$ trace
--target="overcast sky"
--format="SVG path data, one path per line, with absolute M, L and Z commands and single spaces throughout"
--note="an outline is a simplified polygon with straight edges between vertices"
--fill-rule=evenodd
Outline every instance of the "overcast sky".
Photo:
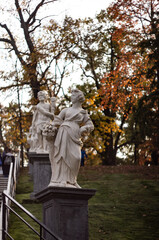
M 106 9 L 113 0 L 57 0 L 48 11 L 48 8 L 47 11 L 48 15 L 54 15 L 53 19 L 54 18 L 59 21 L 62 21 L 66 15 L 69 16 L 71 16 L 73 18 L 81 18 L 90 17 L 92 18 L 103 9 Z M 4 96 L 0 96 L 0 100 L 5 101 L 7 100 L 7 104 L 10 99 L 10 97 L 9 96 L 13 94 L 9 93 L 7 94 L 1 94 Z M 24 94 L 24 92 L 22 92 L 22 102 L 24 97 L 25 100 L 25 95 L 27 94 L 26 90 Z M 3 0 L 0 0 L 0 3 L 3 3 L 4 7 L 6 4 Z M 10 0 L 9 0 L 8 4 L 11 1 L 12 5 L 13 4 L 13 0 Z M 72 84 L 73 83 L 70 76 L 70 84 Z M 80 75 L 79 74 L 77 78 L 78 80 L 80 79 Z M 0 16 L 0 20 L 2 20 L 2 16 Z M 74 80 L 74 75 L 73 78 Z
M 94 17 L 96 13 L 99 13 L 101 9 L 106 9 L 113 0 L 58 0 L 58 1 L 54 3 L 54 11 L 55 11 L 57 15 L 62 17 L 66 15 L 72 16 L 73 18 L 77 18 L 82 17 L 80 18 L 89 17 Z

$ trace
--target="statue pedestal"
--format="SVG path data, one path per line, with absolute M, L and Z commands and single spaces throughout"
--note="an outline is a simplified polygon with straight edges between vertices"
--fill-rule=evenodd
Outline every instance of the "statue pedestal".
M 40 191 L 48 186 L 50 182 L 51 176 L 51 164 L 49 158 L 49 154 L 42 154 L 32 153 L 28 153 L 29 160 L 33 167 L 32 168 L 33 187 L 33 191 L 31 194 L 31 199 L 36 199 L 35 196 L 36 193 L 40 192 Z
M 88 240 L 88 199 L 95 195 L 96 190 L 92 189 L 81 189 L 73 188 L 51 187 L 47 187 L 47 188 L 36 194 L 36 199 L 43 203 L 43 223 L 55 234 L 60 237 L 64 240 Z M 48 240 L 52 239 L 48 233 L 44 231 L 44 237 Z
M 29 172 L 28 172 L 32 179 L 33 179 L 33 157 L 31 157 L 36 155 L 36 152 L 28 152 L 27 154 L 29 161 L 29 166 L 28 164 L 29 168 Z

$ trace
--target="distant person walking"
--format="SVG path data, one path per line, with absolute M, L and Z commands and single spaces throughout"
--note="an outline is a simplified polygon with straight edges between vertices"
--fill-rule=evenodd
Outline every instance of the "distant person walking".
M 81 152 L 81 166 L 84 166 L 85 160 L 86 157 L 87 159 L 87 155 L 84 149 L 82 147 Z
M 13 155 L 11 150 L 7 148 L 6 148 L 3 153 L 2 160 L 2 166 L 3 174 L 6 178 L 7 176 L 8 178 L 10 167 L 11 162 L 13 162 L 14 165 L 15 158 L 14 155 Z

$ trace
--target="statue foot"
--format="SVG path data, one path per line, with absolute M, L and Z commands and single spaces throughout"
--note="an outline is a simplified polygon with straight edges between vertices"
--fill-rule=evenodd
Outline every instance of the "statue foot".
M 36 153 L 40 154 L 44 153 L 48 153 L 50 152 L 43 150 L 45 149 L 38 149 L 37 148 Z
M 81 188 L 79 184 L 77 182 L 74 184 L 76 188 Z
M 31 152 L 36 152 L 36 149 L 29 149 L 29 152 L 33 153 Z
M 48 187 L 52 186 L 50 187 L 62 187 L 75 188 L 81 188 L 77 183 L 73 184 L 71 184 L 67 182 L 50 182 L 50 185 L 49 183 Z

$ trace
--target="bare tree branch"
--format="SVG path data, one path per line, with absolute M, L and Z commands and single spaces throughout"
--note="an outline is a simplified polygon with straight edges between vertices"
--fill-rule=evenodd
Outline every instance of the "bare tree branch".
M 34 10 L 30 15 L 26 23 L 26 24 L 30 26 L 34 24 L 36 20 L 36 18 L 35 17 L 40 7 L 44 5 L 45 4 L 51 3 L 57 0 L 47 1 L 45 3 L 45 0 L 42 0 L 36 7 Z
M 31 40 L 28 29 L 28 25 L 24 20 L 23 14 L 22 13 L 21 8 L 19 4 L 19 0 L 15 0 L 15 3 L 19 17 L 20 18 L 21 26 L 23 29 L 25 37 L 26 42 L 29 48 L 31 54 L 34 50 L 34 46 L 32 41 Z
M 7 86 L 1 87 L 0 86 L 0 91 L 6 90 L 9 89 L 14 88 L 18 86 L 19 87 L 23 87 L 25 85 L 30 85 L 30 83 L 28 82 L 23 82 L 21 83 L 15 84 L 11 84 Z
M 4 39 L 4 42 L 8 43 L 12 46 L 14 50 L 16 55 L 20 61 L 23 66 L 27 64 L 26 63 L 21 56 L 21 55 L 18 49 L 15 41 L 13 36 L 11 32 L 7 26 L 6 24 L 1 24 L 0 22 L 0 27 L 4 28 L 7 32 L 10 38 L 11 39 L 0 38 L 0 41 L 3 41 Z
M 30 15 L 27 21 L 26 20 L 26 24 L 30 26 L 34 24 L 36 20 L 36 18 L 35 17 L 40 7 L 43 6 L 43 5 L 45 1 L 46 0 L 42 0 L 36 7 L 35 9 Z

